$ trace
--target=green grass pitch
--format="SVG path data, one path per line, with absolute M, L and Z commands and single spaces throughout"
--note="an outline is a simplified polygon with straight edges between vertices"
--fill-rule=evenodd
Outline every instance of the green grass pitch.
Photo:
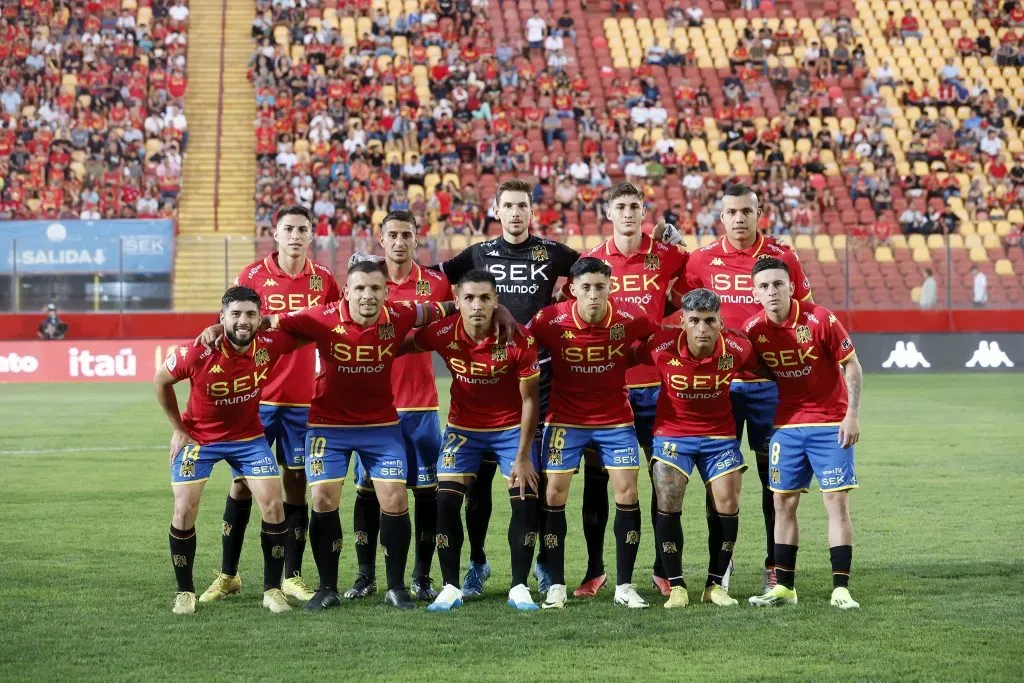
M 683 610 L 664 611 L 648 580 L 653 543 L 647 508 L 649 484 L 641 478 L 644 525 L 636 581 L 653 606 L 644 612 L 615 608 L 607 588 L 592 602 L 571 601 L 563 612 L 514 613 L 505 604 L 509 575 L 505 534 L 509 508 L 496 489 L 489 547 L 494 574 L 483 596 L 451 614 L 395 613 L 374 599 L 315 616 L 300 611 L 274 616 L 260 606 L 261 563 L 256 522 L 250 525 L 242 560 L 243 596 L 204 607 L 191 619 L 171 615 L 174 586 L 167 545 L 171 507 L 165 447 L 169 431 L 149 385 L 0 386 L 0 465 L 0 680 L 300 680 L 304 679 L 445 680 L 1020 680 L 1024 659 L 1024 472 L 1020 407 L 1024 401 L 1021 375 L 994 375 L 867 376 L 857 470 L 863 487 L 851 495 L 856 544 L 851 588 L 863 609 L 849 614 L 828 608 L 830 581 L 824 515 L 817 492 L 804 496 L 798 577 L 799 607 L 756 611 L 744 603 L 759 584 L 763 537 L 756 473 L 745 474 L 733 593 L 744 604 L 729 611 L 695 603 Z M 206 488 L 198 523 L 197 587 L 203 591 L 219 565 L 221 512 L 228 482 L 226 465 L 220 465 Z M 698 600 L 707 564 L 702 492 L 691 489 L 685 505 L 686 567 L 691 600 Z M 579 510 L 581 481 L 577 478 L 571 502 L 567 579 L 578 583 L 585 565 Z M 348 484 L 343 497 L 343 583 L 354 575 L 351 529 L 352 487 Z M 614 568 L 614 547 L 609 538 L 605 557 Z M 315 566 L 307 550 L 306 573 L 315 579 Z

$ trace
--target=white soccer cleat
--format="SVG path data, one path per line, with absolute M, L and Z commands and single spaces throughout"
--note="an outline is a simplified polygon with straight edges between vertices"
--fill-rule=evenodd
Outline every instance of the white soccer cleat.
M 623 584 L 616 586 L 614 598 L 614 604 L 625 606 L 632 609 L 640 609 L 649 607 L 649 603 L 637 593 L 635 584 Z
M 843 610 L 858 609 L 861 605 L 853 599 L 847 587 L 835 587 L 832 593 L 830 601 L 830 605 Z
M 520 611 L 535 611 L 539 609 L 538 605 L 533 600 L 529 588 L 524 584 L 518 584 L 511 589 L 508 595 L 508 605 Z
M 567 598 L 567 590 L 565 584 L 552 584 L 548 590 L 545 601 L 542 605 L 542 609 L 560 609 L 564 608 Z
M 175 601 L 172 610 L 173 613 L 179 615 L 190 615 L 195 613 L 196 605 L 196 595 L 192 592 L 178 592 L 175 597 Z
M 440 592 L 435 599 L 427 608 L 427 612 L 447 612 L 463 605 L 463 593 L 459 588 L 451 584 L 445 584 Z

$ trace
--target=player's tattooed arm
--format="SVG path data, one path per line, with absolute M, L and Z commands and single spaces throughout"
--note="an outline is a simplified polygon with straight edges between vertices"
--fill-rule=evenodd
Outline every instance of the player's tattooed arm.
M 657 492 L 658 508 L 666 512 L 674 512 L 681 511 L 687 481 L 685 476 L 680 471 L 661 461 L 655 459 L 653 470 L 653 481 Z
M 859 414 L 863 380 L 863 372 L 855 351 L 843 364 L 844 374 L 848 392 L 848 406 L 846 414 L 840 426 L 838 438 L 843 448 L 852 446 L 858 442 L 860 437 Z

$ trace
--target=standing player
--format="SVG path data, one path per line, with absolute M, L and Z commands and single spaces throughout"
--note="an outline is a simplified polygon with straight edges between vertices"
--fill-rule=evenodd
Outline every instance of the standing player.
M 761 310 L 752 293 L 751 269 L 758 260 L 777 257 L 785 262 L 793 275 L 796 299 L 803 301 L 811 301 L 810 285 L 794 252 L 759 234 L 756 227 L 760 212 L 757 194 L 747 185 L 735 184 L 727 188 L 722 199 L 722 210 L 720 217 L 726 232 L 723 238 L 690 254 L 684 279 L 679 280 L 673 292 L 675 300 L 689 289 L 706 288 L 720 296 L 722 314 L 726 328 L 740 329 L 747 319 Z M 768 448 L 778 396 L 774 382 L 744 372 L 734 380 L 730 390 L 738 440 L 746 427 L 748 446 L 754 451 L 758 473 L 762 486 L 762 510 L 764 516 L 767 548 L 762 590 L 769 590 L 775 584 L 774 558 L 774 504 L 768 478 Z M 717 537 L 721 522 L 716 519 L 713 502 L 708 498 L 706 503 L 709 534 L 709 553 L 713 558 L 721 551 L 722 541 Z M 725 584 L 728 588 L 728 575 Z
M 744 329 L 764 363 L 777 379 L 780 398 L 770 445 L 770 482 L 776 510 L 774 560 L 778 584 L 762 595 L 750 597 L 750 603 L 759 606 L 797 604 L 794 582 L 799 536 L 797 509 L 801 493 L 807 491 L 813 477 L 817 478 L 828 517 L 828 533 L 834 586 L 830 604 L 843 610 L 860 607 L 851 597 L 848 587 L 852 556 L 852 528 L 848 505 L 848 491 L 857 487 L 853 447 L 860 438 L 859 413 L 863 374 L 851 339 L 837 318 L 826 308 L 797 300 L 788 265 L 780 259 L 770 258 L 757 262 L 752 271 L 755 295 L 765 310 L 749 319 Z
M 276 450 L 277 461 L 282 467 L 285 519 L 288 529 L 285 545 L 285 578 L 282 588 L 286 595 L 305 601 L 314 595 L 300 575 L 309 516 L 305 498 L 306 482 L 304 467 L 305 434 L 315 375 L 315 350 L 311 345 L 283 357 L 263 391 L 259 409 L 267 440 Z M 330 269 L 309 259 L 306 253 L 313 237 L 312 214 L 302 205 L 293 205 L 279 211 L 274 232 L 277 250 L 265 258 L 244 268 L 236 278 L 235 284 L 255 290 L 261 297 L 261 314 L 267 316 L 338 301 L 340 295 L 336 280 Z M 253 499 L 242 474 L 237 470 L 225 505 L 223 521 L 221 570 L 212 584 L 199 598 L 200 602 L 219 600 L 239 592 L 241 588 L 238 566 Z
M 566 525 L 565 507 L 573 474 L 578 467 L 585 447 L 591 445 L 599 452 L 612 484 L 616 502 L 614 529 L 617 552 L 617 575 L 614 603 L 632 608 L 648 607 L 631 582 L 640 538 L 641 516 L 637 495 L 638 445 L 625 378 L 632 342 L 647 338 L 658 329 L 640 306 L 625 302 L 610 302 L 611 268 L 597 258 L 581 258 L 571 269 L 573 301 L 567 301 L 542 309 L 528 326 L 540 343 L 551 350 L 553 373 L 551 407 L 547 417 L 540 457 L 547 478 L 545 527 L 543 538 L 552 582 L 543 608 L 563 608 L 567 599 L 564 572 Z
M 609 196 L 607 214 L 613 225 L 613 236 L 603 243 L 585 252 L 581 256 L 601 259 L 611 267 L 611 299 L 616 302 L 627 302 L 643 306 L 651 323 L 660 324 L 672 282 L 682 275 L 687 259 L 686 253 L 677 248 L 658 241 L 643 232 L 641 226 L 646 213 L 643 192 L 629 182 L 614 187 Z M 609 515 L 607 485 L 609 476 L 598 461 L 588 461 L 584 469 L 583 510 L 583 530 L 588 552 L 588 568 L 581 586 L 573 592 L 575 597 L 593 597 L 606 581 L 603 559 L 604 535 Z M 640 446 L 650 455 L 654 420 L 660 382 L 657 371 L 651 365 L 638 365 L 627 369 L 626 380 Z M 651 514 L 653 524 L 657 518 L 656 491 L 652 489 Z M 654 575 L 661 576 L 660 566 L 656 565 Z
M 665 608 L 685 607 L 690 602 L 682 575 L 683 530 L 681 524 L 683 496 L 692 470 L 696 467 L 711 497 L 720 525 L 721 551 L 709 559 L 708 576 L 702 600 L 721 606 L 734 606 L 738 604 L 722 585 L 737 536 L 741 474 L 746 468 L 735 433 L 729 390 L 730 383 L 738 372 L 758 370 L 759 364 L 748 340 L 737 332 L 723 329 L 719 297 L 706 288 L 689 291 L 683 298 L 681 315 L 682 329 L 664 329 L 652 337 L 640 354 L 659 374 L 661 385 L 654 428 L 652 473 L 657 495 L 655 542 L 671 589 Z
M 448 611 L 461 605 L 464 595 L 458 586 L 463 537 L 461 510 L 463 499 L 485 455 L 495 456 L 508 483 L 511 512 L 508 536 L 513 574 L 507 604 L 522 611 L 536 611 L 527 583 L 536 536 L 536 515 L 538 479 L 534 438 L 539 416 L 539 366 L 535 339 L 520 327 L 516 336 L 506 342 L 498 342 L 493 333 L 493 316 L 498 303 L 495 278 L 485 270 L 471 270 L 458 283 L 456 300 L 461 314 L 457 320 L 445 319 L 420 330 L 408 345 L 414 350 L 433 350 L 441 356 L 452 373 L 450 414 L 439 462 L 438 523 L 436 539 L 444 586 L 428 611 Z
M 154 382 L 158 401 L 174 429 L 170 445 L 171 482 L 174 494 L 174 509 L 170 534 L 170 550 L 178 589 L 173 610 L 174 614 L 193 614 L 196 606 L 193 571 L 196 548 L 195 522 L 203 488 L 215 464 L 223 459 L 245 476 L 262 513 L 261 541 L 264 559 L 264 606 L 277 613 L 291 610 L 281 589 L 287 529 L 283 510 L 278 466 L 264 436 L 257 405 L 262 389 L 268 384 L 277 359 L 295 348 L 295 342 L 285 335 L 257 333 L 261 323 L 259 294 L 246 287 L 232 287 L 223 296 L 220 317 L 225 338 L 213 349 L 194 346 L 176 348 L 158 370 Z M 188 378 L 191 387 L 185 414 L 180 414 L 173 384 Z
M 433 588 L 430 573 L 434 550 L 437 515 L 437 485 L 436 466 L 441 446 L 441 432 L 438 411 L 438 398 L 431 358 L 429 352 L 408 355 L 395 359 L 391 379 L 407 460 L 407 487 L 413 490 L 415 527 L 415 556 L 411 588 L 419 600 L 432 601 L 438 594 Z M 380 242 L 384 252 L 384 263 L 387 273 L 388 300 L 392 302 L 445 302 L 451 300 L 451 287 L 446 277 L 440 272 L 423 268 L 414 260 L 417 244 L 416 218 L 409 211 L 394 211 L 386 214 L 381 226 Z M 354 531 L 358 573 L 353 585 L 343 596 L 350 599 L 364 598 L 376 592 L 375 564 L 380 507 L 370 478 L 358 459 L 355 466 L 356 496 L 354 507 Z

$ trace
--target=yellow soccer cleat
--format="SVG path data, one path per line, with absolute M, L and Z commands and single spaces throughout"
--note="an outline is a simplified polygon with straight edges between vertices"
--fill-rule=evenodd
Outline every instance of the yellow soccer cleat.
M 196 603 L 196 595 L 192 592 L 177 592 L 172 612 L 179 615 L 190 615 L 195 613 Z
M 737 600 L 731 597 L 723 587 L 717 584 L 713 584 L 705 588 L 702 598 L 702 602 L 707 603 L 711 603 L 718 606 L 727 607 L 736 606 L 739 604 Z
M 264 592 L 263 602 L 263 606 L 267 608 L 274 613 L 280 613 L 290 611 L 291 607 L 288 603 L 285 595 L 281 589 L 273 588 Z
M 296 574 L 295 576 L 285 579 L 282 584 L 281 589 L 285 595 L 296 599 L 305 602 L 311 599 L 315 593 L 304 580 L 302 576 Z
M 830 605 L 843 610 L 853 609 L 857 609 L 861 606 L 852 597 L 847 587 L 835 587 L 832 593 L 830 601 Z
M 669 609 L 686 607 L 689 603 L 689 598 L 687 589 L 682 586 L 674 586 L 670 588 L 668 600 L 664 603 L 664 607 Z
M 233 576 L 218 572 L 214 581 L 211 585 L 199 598 L 200 603 L 210 602 L 224 599 L 232 595 L 240 592 L 241 588 L 240 575 Z
M 762 595 L 754 595 L 749 598 L 749 604 L 756 606 L 771 606 L 794 605 L 798 602 L 796 590 L 781 585 L 777 585 Z

